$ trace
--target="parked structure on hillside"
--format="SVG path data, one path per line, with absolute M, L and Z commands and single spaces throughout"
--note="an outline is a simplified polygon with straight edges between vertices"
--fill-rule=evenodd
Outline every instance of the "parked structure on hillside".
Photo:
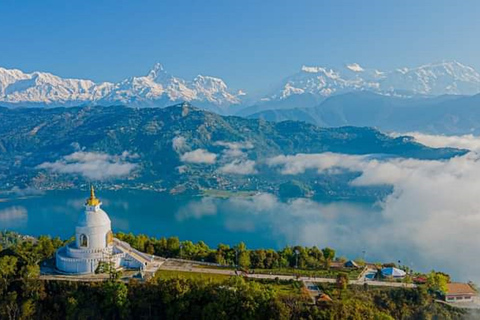
M 353 260 L 348 260 L 350 261 L 345 262 L 344 266 L 348 268 L 355 268 L 357 269 L 361 267 Z
M 406 276 L 406 272 L 400 269 L 393 267 L 386 267 L 388 268 L 383 268 L 381 271 L 383 276 L 387 278 L 402 278 Z

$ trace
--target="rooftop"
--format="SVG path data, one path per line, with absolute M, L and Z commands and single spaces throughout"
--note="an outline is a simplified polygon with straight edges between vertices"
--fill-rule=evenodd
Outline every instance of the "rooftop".
M 326 294 L 322 294 L 318 297 L 317 301 L 322 302 L 331 302 L 333 301 L 330 296 L 329 296 Z
M 463 283 L 448 283 L 447 286 L 447 294 L 452 295 L 465 294 L 469 294 L 476 295 L 477 293 L 469 284 Z

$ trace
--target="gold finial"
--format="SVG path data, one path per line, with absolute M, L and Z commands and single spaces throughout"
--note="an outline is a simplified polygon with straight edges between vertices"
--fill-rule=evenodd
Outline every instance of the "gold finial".
M 87 200 L 86 204 L 90 206 L 95 206 L 100 204 L 100 200 L 95 197 L 95 193 L 93 185 L 92 185 L 90 189 L 90 198 L 88 199 Z

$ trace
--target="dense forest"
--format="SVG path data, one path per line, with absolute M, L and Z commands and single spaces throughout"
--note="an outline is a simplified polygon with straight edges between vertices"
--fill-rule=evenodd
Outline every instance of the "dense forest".
M 61 240 L 44 237 L 34 238 L 2 233 L 1 239 L 2 247 L 0 253 L 0 319 L 461 319 L 467 315 L 462 311 L 436 302 L 426 286 L 413 289 L 374 289 L 367 286 L 361 287 L 348 286 L 346 282 L 324 285 L 320 289 L 331 297 L 332 301 L 319 304 L 313 304 L 302 283 L 294 281 L 266 280 L 253 280 L 235 276 L 220 280 L 184 277 L 180 274 L 169 278 L 160 274 L 145 282 L 131 278 L 128 282 L 114 279 L 96 282 L 52 281 L 41 280 L 39 263 L 53 256 L 56 248 L 65 243 Z M 283 285 L 299 289 L 289 291 L 281 290 Z
M 216 249 L 211 249 L 205 242 L 201 241 L 194 243 L 191 241 L 180 241 L 178 237 L 160 238 L 150 237 L 141 234 L 137 235 L 121 233 L 117 233 L 115 237 L 128 243 L 136 249 L 147 253 L 164 257 L 177 258 L 215 263 L 226 266 L 233 266 L 237 265 L 242 268 L 275 269 L 281 268 L 296 267 L 300 269 L 316 269 L 320 267 L 328 267 L 330 263 L 334 260 L 336 253 L 334 249 L 328 247 L 321 249 L 314 247 L 304 247 L 300 246 L 286 247 L 282 250 L 264 249 L 249 250 L 243 242 L 233 247 L 223 244 L 219 244 Z

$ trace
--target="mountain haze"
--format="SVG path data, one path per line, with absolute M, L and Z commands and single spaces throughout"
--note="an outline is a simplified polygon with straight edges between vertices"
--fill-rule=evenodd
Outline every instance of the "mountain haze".
M 384 131 L 391 131 L 404 132 L 417 131 L 436 134 L 480 134 L 480 95 L 470 96 L 458 96 L 446 95 L 433 98 L 413 98 L 407 99 L 376 94 L 369 92 L 353 92 L 328 98 L 317 106 L 312 108 L 299 108 L 261 111 L 249 116 L 251 118 L 258 118 L 271 121 L 297 120 L 326 127 L 351 126 L 365 126 L 374 127 Z

